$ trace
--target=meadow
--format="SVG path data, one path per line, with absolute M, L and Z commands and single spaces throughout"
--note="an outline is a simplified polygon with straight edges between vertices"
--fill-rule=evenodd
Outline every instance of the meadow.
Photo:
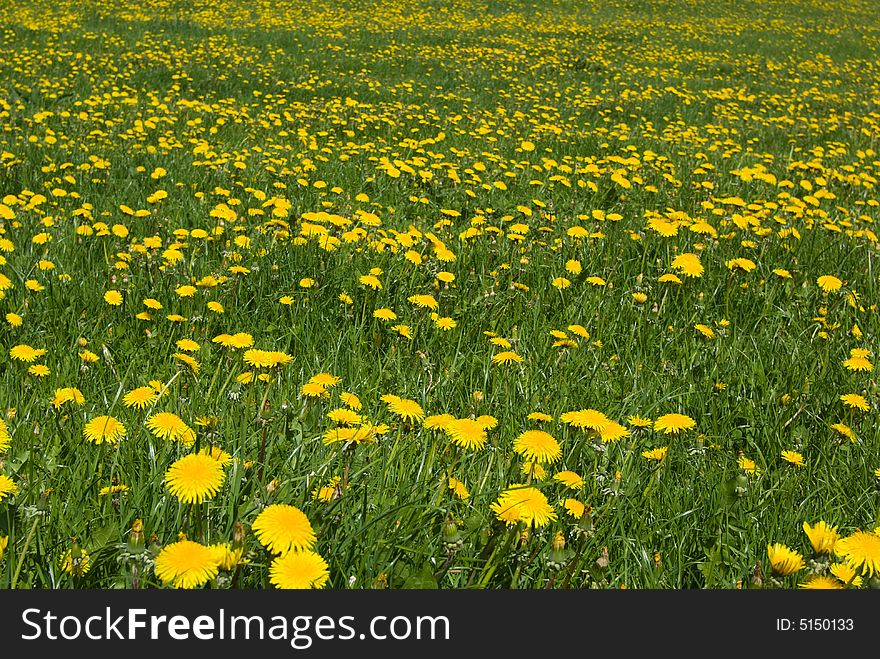
M 0 11 L 0 588 L 862 588 L 880 584 L 880 393 L 873 363 L 878 345 L 880 120 L 880 18 L 873 0 L 555 0 L 197 1 L 6 0 Z

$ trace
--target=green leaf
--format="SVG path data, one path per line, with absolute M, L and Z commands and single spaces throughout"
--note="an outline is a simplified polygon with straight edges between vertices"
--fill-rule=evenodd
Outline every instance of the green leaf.
M 405 580 L 402 587 L 405 589 L 437 589 L 438 585 L 433 573 L 433 569 L 430 563 L 426 561 L 419 572 L 411 575 Z

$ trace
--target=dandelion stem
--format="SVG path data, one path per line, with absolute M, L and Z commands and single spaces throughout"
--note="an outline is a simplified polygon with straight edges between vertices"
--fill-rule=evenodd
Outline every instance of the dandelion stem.
M 30 529 L 26 538 L 25 544 L 20 555 L 14 575 L 10 586 L 10 590 L 14 590 L 16 587 L 20 572 L 22 568 L 26 554 L 34 535 L 39 521 L 39 517 L 35 517 L 34 521 Z

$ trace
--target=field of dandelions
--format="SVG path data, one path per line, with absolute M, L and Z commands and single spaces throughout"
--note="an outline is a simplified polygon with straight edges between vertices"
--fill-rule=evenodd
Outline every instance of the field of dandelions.
M 0 14 L 0 588 L 866 588 L 880 581 L 880 395 L 877 384 L 880 193 L 880 20 L 873 0 L 649 0 L 378 0 L 374 2 L 9 0 Z

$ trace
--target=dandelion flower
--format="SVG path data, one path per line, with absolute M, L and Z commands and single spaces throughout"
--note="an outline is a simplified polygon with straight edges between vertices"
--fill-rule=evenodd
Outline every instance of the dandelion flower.
M 385 321 L 392 321 L 397 319 L 397 314 L 390 309 L 386 308 L 376 309 L 372 314 L 374 318 Z
M 852 442 L 854 443 L 858 440 L 853 430 L 848 426 L 842 423 L 836 423 L 829 426 L 834 430 L 844 437 L 848 438 Z
M 308 382 L 311 383 L 316 383 L 328 388 L 336 386 L 341 382 L 341 378 L 328 373 L 318 373 L 310 378 Z
M 546 470 L 539 462 L 525 461 L 521 467 L 521 473 L 525 475 L 531 475 L 536 480 L 540 481 L 546 479 Z
M 255 368 L 274 368 L 280 365 L 286 364 L 292 361 L 293 357 L 283 352 L 277 351 L 270 351 L 255 349 L 248 349 L 243 356 L 243 360 L 249 365 Z
M 672 267 L 678 270 L 689 277 L 701 277 L 704 272 L 704 268 L 701 263 L 699 256 L 693 253 L 683 253 L 675 258 L 672 263 Z
M 442 317 L 435 320 L 435 326 L 439 329 L 444 331 L 448 331 L 453 329 L 457 326 L 457 322 L 453 319 L 449 317 Z
M 413 295 L 407 298 L 408 301 L 418 307 L 423 308 L 428 308 L 432 310 L 437 310 L 439 306 L 435 298 L 431 294 L 425 295 Z
M 449 427 L 450 423 L 456 420 L 454 416 L 445 412 L 444 414 L 432 415 L 425 418 L 422 424 L 424 428 L 431 430 L 436 429 L 445 430 Z
M 111 416 L 98 416 L 86 423 L 83 430 L 84 437 L 95 444 L 107 443 L 116 444 L 126 436 L 126 427 L 119 421 Z
M 103 297 L 106 303 L 112 306 L 118 306 L 122 304 L 123 300 L 123 295 L 118 291 L 114 290 L 110 290 L 105 293 Z
M 471 450 L 479 450 L 483 448 L 487 441 L 486 429 L 478 421 L 468 418 L 455 419 L 447 423 L 444 428 L 454 444 L 463 448 Z
M 325 560 L 318 554 L 309 550 L 291 551 L 274 559 L 270 567 L 270 583 L 280 589 L 316 589 L 324 587 L 329 578 L 329 568 Z
M 696 422 L 688 416 L 676 413 L 672 413 L 661 416 L 654 421 L 654 430 L 661 431 L 665 434 L 677 435 L 680 431 L 692 429 L 696 426 Z
M 367 286 L 373 290 L 381 290 L 382 286 L 381 281 L 375 275 L 369 274 L 368 275 L 364 275 L 359 278 L 359 282 L 363 285 Z
M 631 415 L 627 420 L 628 424 L 636 428 L 649 428 L 653 425 L 653 421 L 649 418 L 642 417 L 638 415 Z
M 829 568 L 829 572 L 844 584 L 849 586 L 858 587 L 862 586 L 863 580 L 850 565 L 845 563 L 835 563 Z
M 138 409 L 143 409 L 153 404 L 158 399 L 159 395 L 153 387 L 149 386 L 143 386 L 135 389 L 127 393 L 123 398 L 123 404 L 127 407 L 135 407 Z
M 606 428 L 611 421 L 603 413 L 593 409 L 584 409 L 576 411 L 563 413 L 559 419 L 564 423 L 582 429 L 586 429 L 600 433 Z
M 803 589 L 843 589 L 843 587 L 835 578 L 825 575 L 814 575 L 801 583 L 799 587 Z
M 60 388 L 55 390 L 55 394 L 52 403 L 56 409 L 60 409 L 64 403 L 71 402 L 77 405 L 84 405 L 84 396 L 76 387 L 67 387 L 65 388 Z
M 826 293 L 834 292 L 838 290 L 842 287 L 843 283 L 839 278 L 831 275 L 826 275 L 818 277 L 817 282 L 821 289 Z
M 423 420 L 425 416 L 423 408 L 415 401 L 402 398 L 389 405 L 389 410 L 394 414 L 398 416 L 406 422 L 418 422 Z
M 355 394 L 347 392 L 343 392 L 339 394 L 340 401 L 345 405 L 351 409 L 356 410 L 360 410 L 362 406 L 360 399 Z
M 524 361 L 523 357 L 512 351 L 505 351 L 492 356 L 492 362 L 497 365 L 503 365 L 515 363 L 520 363 Z
M 213 338 L 212 342 L 220 344 L 221 346 L 236 349 L 250 348 L 254 342 L 252 335 L 242 332 L 240 332 L 233 335 L 225 334 L 221 334 Z
M 573 498 L 568 498 L 563 501 L 563 505 L 568 515 L 576 519 L 582 518 L 586 510 L 585 504 L 578 500 Z
M 514 451 L 530 461 L 542 463 L 551 463 L 555 462 L 561 458 L 561 448 L 558 442 L 547 432 L 540 430 L 527 430 L 519 435 L 515 441 L 513 447 Z
M 448 488 L 453 491 L 456 497 L 460 500 L 465 501 L 469 499 L 470 495 L 464 483 L 456 478 L 450 477 L 448 479 Z
M 323 384 L 310 382 L 302 385 L 300 390 L 302 395 L 310 398 L 329 397 L 330 393 Z
M 844 558 L 855 570 L 859 570 L 863 575 L 872 576 L 876 573 L 880 573 L 880 534 L 860 530 L 849 536 L 838 541 L 834 548 L 834 553 Z
M 805 466 L 804 458 L 802 454 L 796 451 L 790 450 L 783 450 L 781 454 L 782 458 L 787 462 L 794 465 L 801 467 Z
M 74 576 L 81 577 L 88 573 L 91 568 L 91 558 L 88 553 L 79 547 L 68 548 L 61 558 L 60 563 L 61 570 L 69 575 Z
M 316 541 L 316 536 L 308 519 L 304 513 L 295 506 L 284 504 L 272 504 L 267 507 L 258 515 L 253 524 L 252 528 L 259 542 L 271 552 L 275 554 L 284 554 L 292 550 L 296 551 L 311 549 Z
M 573 490 L 582 490 L 585 486 L 585 481 L 580 475 L 573 471 L 567 470 L 554 474 L 553 479 L 558 482 Z
M 175 414 L 168 412 L 160 412 L 148 417 L 146 424 L 148 429 L 158 438 L 174 441 L 179 441 L 186 445 L 194 443 L 195 439 L 195 433 L 182 419 Z
M 840 538 L 837 532 L 837 527 L 829 527 L 826 522 L 820 521 L 811 527 L 806 521 L 801 526 L 808 537 L 815 553 L 818 554 L 830 554 Z
M 849 370 L 854 371 L 860 371 L 869 372 L 873 370 L 873 365 L 866 355 L 858 354 L 851 354 L 851 356 L 843 362 L 843 366 Z
M 629 431 L 622 425 L 610 419 L 605 426 L 599 433 L 603 443 L 612 443 L 629 435 Z
M 11 436 L 9 432 L 5 422 L 0 418 L 0 453 L 5 452 L 9 447 L 11 443 Z
M 46 354 L 46 349 L 37 349 L 25 344 L 19 344 L 10 349 L 9 353 L 11 358 L 29 363 Z
M 804 569 L 805 565 L 802 555 L 796 551 L 791 549 L 785 545 L 780 543 L 776 543 L 767 547 L 768 560 L 770 561 L 773 572 L 782 576 L 787 576 Z
M 858 394 L 852 393 L 850 394 L 845 394 L 840 396 L 840 400 L 844 403 L 844 405 L 852 409 L 856 409 L 867 412 L 871 408 L 865 398 Z
M 653 449 L 644 451 L 641 455 L 645 458 L 649 460 L 661 461 L 665 458 L 668 453 L 668 446 L 665 446 Z
M 188 455 L 174 462 L 166 472 L 164 480 L 170 493 L 176 497 L 183 503 L 200 503 L 215 496 L 226 478 L 220 461 L 209 455 L 198 453 Z
M 712 340 L 716 338 L 714 330 L 708 326 L 704 324 L 695 324 L 694 327 L 701 335 L 707 339 Z
M 216 546 L 208 546 L 186 539 L 164 546 L 155 559 L 155 573 L 163 583 L 172 585 L 176 588 L 192 589 L 203 585 L 218 575 L 221 562 L 225 559 L 225 551 L 221 552 Z
M 181 339 L 176 342 L 176 346 L 181 350 L 185 352 L 196 352 L 200 350 L 201 346 L 196 341 L 189 339 Z
M 174 353 L 173 358 L 182 363 L 186 365 L 191 369 L 193 373 L 198 374 L 200 370 L 200 365 L 198 361 L 188 354 L 182 353 Z
M 755 461 L 748 458 L 744 455 L 740 454 L 737 460 L 737 465 L 749 475 L 759 476 L 762 472 Z
M 18 487 L 7 475 L 0 474 L 0 501 L 3 501 L 7 497 L 18 493 Z
M 533 524 L 537 527 L 542 527 L 557 519 L 557 515 L 549 504 L 545 495 L 538 489 L 515 484 L 503 492 L 496 501 L 490 507 L 500 521 L 504 521 L 508 526 L 523 522 L 529 527 Z

